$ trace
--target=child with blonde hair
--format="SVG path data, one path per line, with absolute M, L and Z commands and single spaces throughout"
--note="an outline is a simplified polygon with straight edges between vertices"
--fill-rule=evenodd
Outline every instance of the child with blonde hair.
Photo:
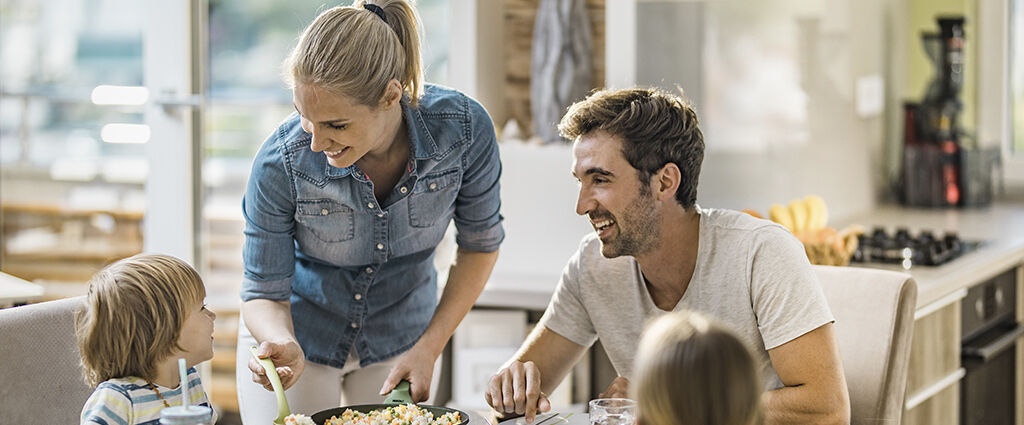
M 77 313 L 75 320 L 76 332 L 86 381 L 96 388 L 84 406 L 81 415 L 81 424 L 158 424 L 162 408 L 183 405 L 182 388 L 187 388 L 190 405 L 211 406 L 194 365 L 213 358 L 212 332 L 215 314 L 206 308 L 204 301 L 206 294 L 202 280 L 196 271 L 186 263 L 171 256 L 142 254 L 121 260 L 101 270 L 91 279 L 85 307 Z M 185 358 L 188 369 L 187 382 L 180 382 L 177 358 Z
M 638 422 L 647 425 L 750 425 L 760 423 L 759 402 L 762 388 L 754 359 L 745 345 L 731 332 L 697 313 L 677 312 L 664 315 L 653 321 L 644 332 L 636 360 L 635 375 L 635 394 L 638 404 Z

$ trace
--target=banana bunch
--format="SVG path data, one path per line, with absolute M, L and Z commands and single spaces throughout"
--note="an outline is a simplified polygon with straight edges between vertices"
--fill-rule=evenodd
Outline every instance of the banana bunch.
M 825 228 L 828 220 L 828 213 L 826 205 L 823 199 L 817 196 L 811 195 L 803 199 L 794 200 L 786 206 L 776 204 L 771 206 L 769 210 L 769 218 L 785 227 L 795 234 L 818 231 Z
M 811 262 L 815 264 L 834 265 L 846 265 L 857 247 L 858 241 L 857 236 L 864 232 L 862 226 L 852 225 L 847 227 L 840 231 L 827 226 L 828 216 L 827 207 L 823 199 L 817 196 L 811 195 L 802 199 L 794 200 L 786 206 L 776 204 L 771 206 L 769 210 L 769 218 L 787 228 L 804 244 L 805 250 Z

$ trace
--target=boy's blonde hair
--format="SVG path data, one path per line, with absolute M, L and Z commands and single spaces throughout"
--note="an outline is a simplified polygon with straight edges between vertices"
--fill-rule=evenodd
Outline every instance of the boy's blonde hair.
M 285 62 L 284 80 L 293 88 L 298 84 L 312 84 L 336 94 L 350 97 L 363 105 L 375 108 L 380 104 L 388 83 L 393 79 L 398 81 L 410 98 L 410 104 L 416 107 L 423 88 L 423 79 L 420 53 L 419 18 L 413 6 L 405 0 L 358 0 L 351 6 L 334 7 L 319 14 L 303 32 L 298 43 Z M 383 19 L 374 12 L 364 7 L 366 3 L 378 6 L 383 12 Z
M 155 378 L 157 363 L 183 348 L 177 344 L 183 325 L 197 304 L 205 299 L 205 288 L 197 271 L 182 260 L 166 255 L 140 254 L 111 264 L 93 276 L 89 284 L 86 307 L 77 312 L 75 319 L 76 332 L 86 382 L 93 386 L 110 379 L 132 376 L 148 380 Z
M 754 359 L 745 345 L 732 333 L 696 313 L 678 312 L 661 316 L 648 326 L 641 341 L 635 371 L 635 395 L 638 401 L 638 416 L 645 425 L 751 425 L 760 421 L 759 402 L 762 391 Z

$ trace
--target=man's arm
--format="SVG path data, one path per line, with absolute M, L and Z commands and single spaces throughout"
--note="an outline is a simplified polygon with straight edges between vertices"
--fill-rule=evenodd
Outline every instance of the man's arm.
M 849 396 L 833 325 L 828 323 L 791 341 L 768 351 L 773 367 L 785 386 L 763 394 L 762 405 L 765 416 L 765 424 L 796 424 L 803 423 L 826 424 L 848 424 L 850 420 L 850 407 Z
M 573 366 L 585 352 L 586 348 L 548 329 L 542 325 L 538 325 L 530 334 L 519 350 L 489 381 L 485 399 L 496 411 L 507 416 L 526 415 L 528 423 L 532 423 L 537 410 L 544 411 L 551 409 L 546 395 L 553 391 Z

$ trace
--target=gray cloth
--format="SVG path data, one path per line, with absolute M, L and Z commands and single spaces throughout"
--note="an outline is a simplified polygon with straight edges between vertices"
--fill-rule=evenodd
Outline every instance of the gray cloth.
M 688 288 L 674 309 L 696 311 L 711 317 L 736 332 L 754 353 L 761 366 L 764 389 L 769 390 L 783 386 L 766 352 L 834 320 L 816 275 L 810 266 L 800 242 L 789 232 L 777 224 L 734 211 L 697 208 L 700 215 L 699 245 L 696 266 Z M 638 264 L 633 257 L 603 258 L 596 234 L 589 234 L 565 268 L 555 294 L 540 324 L 582 346 L 590 346 L 599 337 L 618 375 L 630 378 L 640 335 L 646 322 L 664 312 L 655 306 L 647 290 Z
M 534 28 L 531 62 L 530 86 L 533 133 L 547 143 L 562 141 L 557 131 L 557 124 L 570 104 L 585 97 L 591 87 L 592 68 L 591 64 L 592 38 L 585 0 L 542 0 L 539 5 Z

